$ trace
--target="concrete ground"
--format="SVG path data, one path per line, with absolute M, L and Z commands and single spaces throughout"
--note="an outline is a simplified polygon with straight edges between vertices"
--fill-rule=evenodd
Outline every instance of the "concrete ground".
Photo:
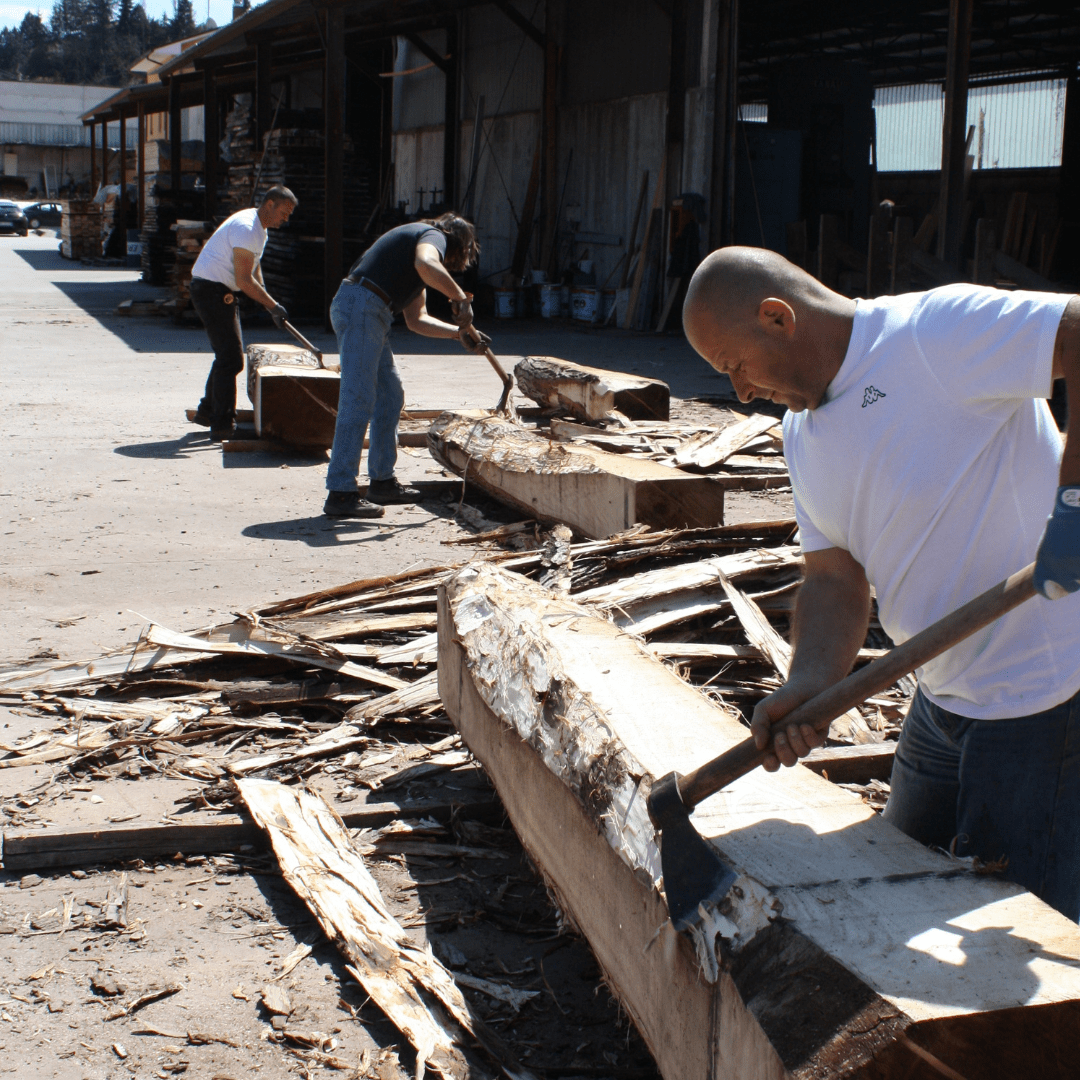
M 55 232 L 0 239 L 0 277 L 5 283 L 0 318 L 0 398 L 7 428 L 0 485 L 0 584 L 4 597 L 0 663 L 54 651 L 62 659 L 86 658 L 133 640 L 150 617 L 177 630 L 199 626 L 265 601 L 369 576 L 464 558 L 468 549 L 443 547 L 439 542 L 461 532 L 448 507 L 394 506 L 380 522 L 333 522 L 321 516 L 326 462 L 266 454 L 223 454 L 204 431 L 185 422 L 184 410 L 198 403 L 211 358 L 202 328 L 175 326 L 169 319 L 115 316 L 118 302 L 166 295 L 140 282 L 138 271 L 87 268 L 60 258 Z M 731 395 L 730 382 L 707 367 L 681 337 L 574 328 L 538 320 L 486 324 L 508 369 L 525 353 L 544 354 L 665 379 L 680 399 Z M 494 407 L 501 385 L 485 361 L 462 352 L 458 344 L 422 339 L 402 328 L 393 333 L 409 407 Z M 398 476 L 414 481 L 443 475 L 424 449 L 401 452 Z M 332 334 L 304 329 L 328 353 L 337 352 Z M 246 332 L 247 341 L 285 339 L 270 327 Z

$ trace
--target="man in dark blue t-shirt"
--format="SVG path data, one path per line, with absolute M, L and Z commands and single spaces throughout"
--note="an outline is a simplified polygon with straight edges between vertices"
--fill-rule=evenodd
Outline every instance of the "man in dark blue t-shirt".
M 464 270 L 479 254 L 473 225 L 449 212 L 432 221 L 415 222 L 392 229 L 375 242 L 357 262 L 339 288 L 330 308 L 331 321 L 338 340 L 341 369 L 340 393 L 333 445 L 326 483 L 328 494 L 323 513 L 330 517 L 381 517 L 386 504 L 416 501 L 420 491 L 402 485 L 393 475 L 397 454 L 397 427 L 405 396 L 389 342 L 389 332 L 394 314 L 402 311 L 407 326 L 416 333 L 433 338 L 459 338 L 466 349 L 480 352 L 491 339 L 480 333 L 478 344 L 468 332 L 474 318 L 469 298 L 450 274 Z M 430 286 L 450 298 L 454 325 L 435 318 L 426 311 L 426 289 Z M 368 499 L 359 497 L 357 482 L 364 438 L 370 426 Z

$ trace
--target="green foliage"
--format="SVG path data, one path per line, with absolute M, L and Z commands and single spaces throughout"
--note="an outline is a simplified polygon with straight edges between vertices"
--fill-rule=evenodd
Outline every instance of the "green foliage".
M 192 0 L 176 0 L 173 18 L 149 19 L 143 6 L 130 0 L 55 0 L 51 15 L 46 23 L 37 14 L 27 13 L 18 28 L 0 30 L 0 80 L 33 80 L 61 83 L 125 86 L 141 81 L 130 73 L 129 67 L 150 49 L 195 33 Z

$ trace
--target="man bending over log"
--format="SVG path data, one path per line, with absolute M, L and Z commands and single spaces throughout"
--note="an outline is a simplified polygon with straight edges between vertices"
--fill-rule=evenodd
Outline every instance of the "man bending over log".
M 414 502 L 421 492 L 398 482 L 394 474 L 397 455 L 397 427 L 405 397 L 388 338 L 394 315 L 402 311 L 409 329 L 426 337 L 458 338 L 468 351 L 481 351 L 491 339 L 477 330 L 470 336 L 473 314 L 470 298 L 450 275 L 465 270 L 480 253 L 473 225 L 453 212 L 435 218 L 395 227 L 378 239 L 356 263 L 339 288 L 330 307 L 331 322 L 338 339 L 341 373 L 338 413 L 326 484 L 328 491 L 323 513 L 329 517 L 364 518 L 383 516 L 385 504 Z M 432 288 L 450 298 L 454 324 L 430 316 L 426 307 L 426 288 Z M 357 481 L 364 439 L 370 425 L 368 499 L 359 496 Z
M 693 277 L 684 308 L 684 327 L 692 345 L 716 370 L 728 374 L 741 401 L 759 398 L 785 404 L 784 451 L 790 471 L 806 571 L 792 622 L 794 656 L 787 683 L 756 706 L 751 726 L 760 749 L 767 747 L 769 725 L 849 672 L 867 632 L 871 584 L 876 592 L 880 623 L 898 644 L 1036 559 L 1036 597 L 917 671 L 919 684 L 897 747 L 885 818 L 921 842 L 988 861 L 1007 859 L 1007 875 L 1076 921 L 1080 916 L 1080 408 L 1071 409 L 1066 451 L 1045 401 L 1055 379 L 1064 378 L 1071 401 L 1080 403 L 1080 297 L 956 284 L 924 292 L 857 301 L 843 297 L 770 250 L 730 247 L 711 253 Z M 776 736 L 766 769 L 789 766 L 825 740 L 810 727 L 793 725 Z
M 277 327 L 282 329 L 287 318 L 287 310 L 267 292 L 259 263 L 267 240 L 267 229 L 281 227 L 287 222 L 299 201 L 288 188 L 278 185 L 267 192 L 260 207 L 238 211 L 224 221 L 203 247 L 193 267 L 190 291 L 193 305 L 204 325 L 215 355 L 202 400 L 194 416 L 194 422 L 211 428 L 211 438 L 227 438 L 235 427 L 236 375 L 243 370 L 244 352 L 236 293 L 245 293 L 269 311 Z

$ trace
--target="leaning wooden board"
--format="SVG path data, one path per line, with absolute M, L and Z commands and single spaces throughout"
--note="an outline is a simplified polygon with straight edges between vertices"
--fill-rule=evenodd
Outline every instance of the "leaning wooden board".
M 860 800 L 804 768 L 749 775 L 699 807 L 692 820 L 741 872 L 741 897 L 727 913 L 709 913 L 720 940 L 719 963 L 706 936 L 694 947 L 667 926 L 656 846 L 637 781 L 693 766 L 743 738 L 743 725 L 659 663 L 636 640 L 582 606 L 497 568 L 473 566 L 460 571 L 442 591 L 439 612 L 439 680 L 442 699 L 464 740 L 491 776 L 522 841 L 568 915 L 589 941 L 609 981 L 669 1080 L 849 1077 L 882 1078 L 959 1076 L 968 1080 L 1073 1076 L 1080 1025 L 1080 928 L 1022 889 L 929 851 L 885 823 Z
M 723 524 L 724 483 L 716 477 L 691 475 L 652 461 L 634 459 L 582 445 L 559 443 L 534 430 L 482 411 L 445 413 L 429 428 L 428 447 L 435 459 L 497 499 L 542 521 L 566 524 L 583 536 L 599 540 L 623 531 L 640 522 L 656 528 L 683 527 L 708 527 Z

